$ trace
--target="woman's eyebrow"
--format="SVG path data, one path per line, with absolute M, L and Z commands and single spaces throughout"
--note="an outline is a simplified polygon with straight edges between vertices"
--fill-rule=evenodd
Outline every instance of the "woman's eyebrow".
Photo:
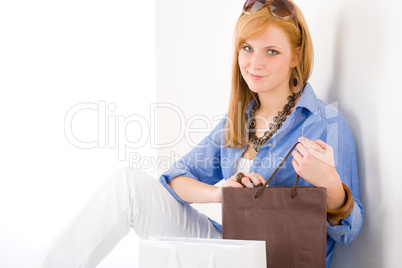
M 263 49 L 273 48 L 275 48 L 282 49 L 280 47 L 273 45 L 269 46 L 268 46 Z M 244 42 L 242 43 L 248 45 L 253 46 L 249 44 L 250 43 Z

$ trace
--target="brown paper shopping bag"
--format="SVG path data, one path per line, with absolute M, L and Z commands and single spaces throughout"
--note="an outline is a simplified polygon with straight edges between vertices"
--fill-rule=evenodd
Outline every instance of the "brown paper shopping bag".
M 286 160 L 297 144 L 295 144 L 262 188 L 223 188 L 222 216 L 223 234 L 223 239 L 266 240 L 266 247 L 267 267 L 274 268 L 304 268 L 326 267 L 326 222 L 327 218 L 326 205 L 326 189 L 312 186 L 297 186 L 298 176 L 294 186 L 279 186 L 265 187 Z

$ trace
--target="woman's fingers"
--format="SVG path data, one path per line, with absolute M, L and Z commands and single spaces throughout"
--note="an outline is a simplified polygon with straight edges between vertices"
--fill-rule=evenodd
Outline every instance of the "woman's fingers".
M 248 188 L 252 188 L 254 187 L 249 177 L 246 176 L 242 178 L 242 183 Z
M 247 173 L 246 171 L 244 179 L 245 178 L 248 178 L 245 180 L 247 180 L 251 183 L 249 184 L 245 184 L 246 186 L 250 188 L 257 187 L 257 185 L 261 185 L 265 183 L 265 180 L 260 174 L 256 173 Z
M 231 187 L 242 188 L 243 186 L 239 183 L 237 182 L 235 177 L 237 176 L 233 176 L 229 178 L 222 186 L 223 187 Z
M 318 140 L 313 141 L 320 146 L 325 152 L 328 145 L 324 142 L 323 141 L 318 139 Z
M 334 158 L 333 151 L 332 147 L 327 144 L 321 140 L 312 141 L 304 137 L 300 137 L 299 140 L 300 144 L 297 145 L 297 149 L 303 157 L 306 163 L 312 161 L 317 165 L 317 160 L 326 164 L 330 165 L 334 167 Z M 295 159 L 300 165 L 300 159 Z M 314 156 L 312 157 L 309 156 Z
M 243 188 L 243 186 L 239 183 L 235 181 L 232 182 L 234 183 L 231 183 L 227 186 L 232 187 L 239 188 Z
M 308 150 L 309 150 L 321 153 L 325 153 L 326 144 L 320 140 L 314 141 L 312 141 L 304 137 L 301 137 L 297 140 Z M 317 141 L 320 141 L 318 144 Z
M 266 180 L 258 173 L 253 173 L 255 172 L 247 173 L 246 171 L 245 175 L 251 178 L 253 182 L 258 184 L 260 182 L 265 183 Z
M 303 161 L 303 156 L 299 149 L 295 150 L 292 153 L 292 155 L 294 159 L 298 165 Z M 299 143 L 298 147 L 300 145 Z
M 302 178 L 304 174 L 307 174 L 305 169 L 314 169 L 323 163 L 334 166 L 332 147 L 328 145 L 324 142 L 320 140 L 312 141 L 303 137 L 299 138 L 300 143 L 296 146 L 296 150 L 292 152 L 293 159 L 292 164 L 295 170 Z
M 301 156 L 301 158 L 308 155 L 309 154 L 311 153 L 309 152 L 308 152 L 306 148 L 303 144 L 299 143 L 296 147 L 296 150 L 292 152 L 294 153 L 295 152 L 299 154 L 300 155 L 299 159 L 299 161 Z
M 223 187 L 243 187 L 243 185 L 247 187 L 248 188 L 261 187 L 265 182 L 265 180 L 260 174 L 256 173 L 252 173 L 244 172 L 243 175 L 245 176 L 241 178 L 241 183 L 237 182 L 238 173 L 235 174 L 228 179 L 222 186 Z

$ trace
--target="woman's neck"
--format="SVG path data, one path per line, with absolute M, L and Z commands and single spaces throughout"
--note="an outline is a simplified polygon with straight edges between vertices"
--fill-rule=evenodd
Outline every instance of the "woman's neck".
M 284 90 L 280 90 L 280 91 L 271 92 L 267 93 L 260 93 L 258 94 L 260 102 L 260 106 L 256 113 L 257 115 L 262 116 L 269 120 L 273 117 L 277 115 L 279 111 L 282 111 L 284 107 L 288 102 L 288 96 L 292 94 L 290 90 L 288 91 Z

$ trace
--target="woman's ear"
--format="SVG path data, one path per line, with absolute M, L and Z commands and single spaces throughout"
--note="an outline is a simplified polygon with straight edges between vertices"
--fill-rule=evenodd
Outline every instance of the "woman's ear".
M 301 47 L 299 47 L 301 46 L 297 47 L 295 52 L 293 56 L 292 64 L 292 68 L 296 67 L 300 62 L 301 58 Z

